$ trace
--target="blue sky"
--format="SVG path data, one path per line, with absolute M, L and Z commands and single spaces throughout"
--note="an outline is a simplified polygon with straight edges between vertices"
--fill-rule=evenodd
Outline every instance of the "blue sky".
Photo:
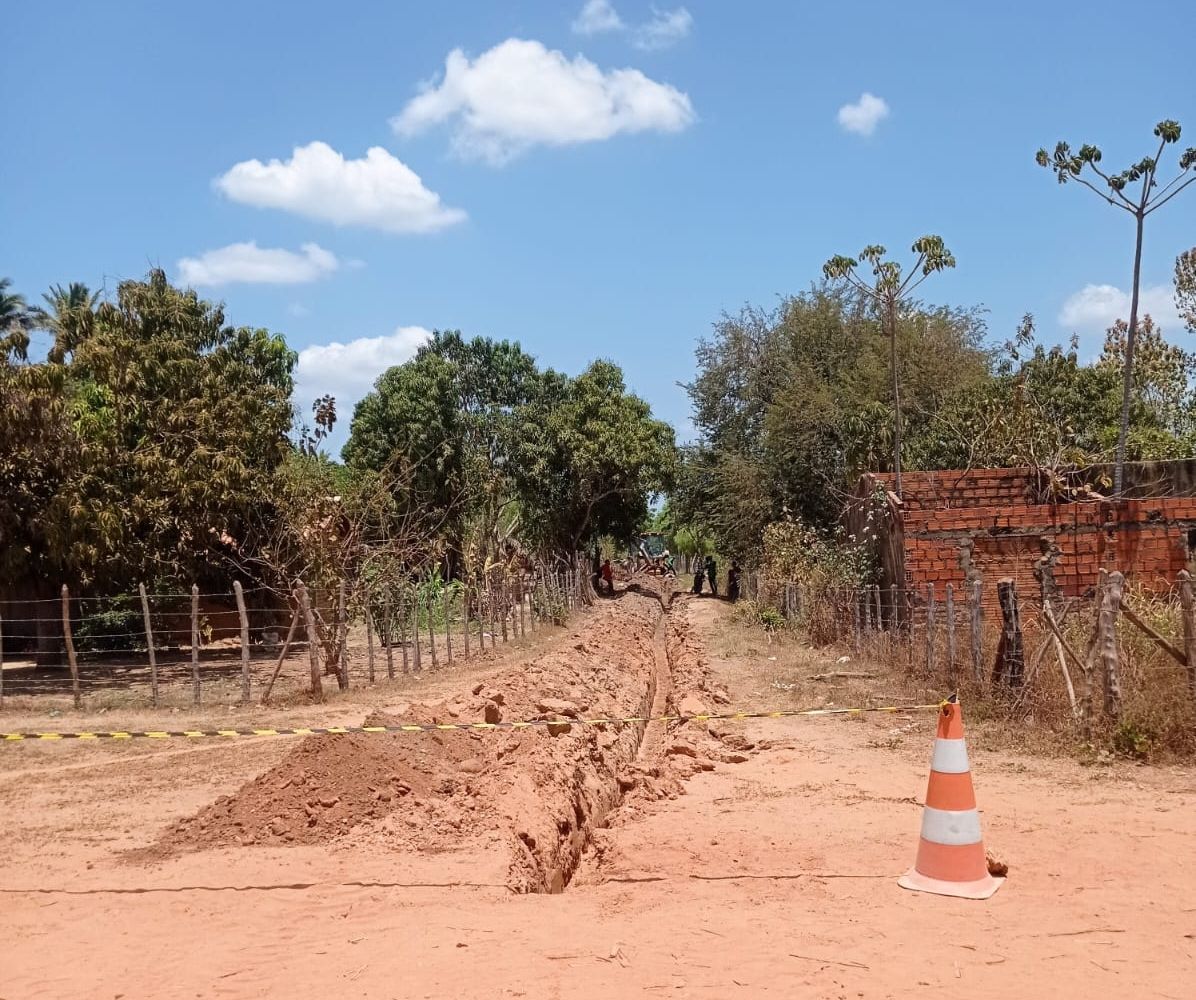
M 229 322 L 277 329 L 300 351 L 303 396 L 330 391 L 342 398 L 341 439 L 355 400 L 385 364 L 404 359 L 424 327 L 518 340 L 544 363 L 574 373 L 597 355 L 621 362 L 631 385 L 688 437 L 688 400 L 676 383 L 692 376 L 694 344 L 721 312 L 807 288 L 828 256 L 878 242 L 900 250 L 926 231 L 943 234 L 959 266 L 923 286 L 928 301 L 987 307 L 993 339 L 1006 338 L 1023 312 L 1034 311 L 1044 340 L 1064 340 L 1074 329 L 1093 352 L 1131 279 L 1132 220 L 1074 184 L 1060 189 L 1032 156 L 1059 138 L 1100 144 L 1110 167 L 1153 153 L 1153 123 L 1171 117 L 1187 126 L 1181 146 L 1196 145 L 1196 88 L 1190 79 L 1196 6 L 1172 2 L 1052 4 L 687 2 L 590 4 L 451 2 L 58 3 L 47 0 L 10 9 L 0 83 L 8 142 L 0 175 L 1 272 L 32 300 L 52 282 L 82 281 L 107 288 L 156 264 L 226 304 Z M 1185 336 L 1167 311 L 1173 258 L 1196 242 L 1196 187 L 1149 219 L 1144 264 L 1148 297 L 1173 340 Z

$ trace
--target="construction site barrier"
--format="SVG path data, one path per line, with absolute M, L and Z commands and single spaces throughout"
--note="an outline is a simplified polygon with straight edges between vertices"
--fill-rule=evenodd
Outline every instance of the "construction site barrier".
M 447 731 L 509 731 L 540 727 L 560 727 L 570 725 L 613 725 L 731 721 L 926 711 L 940 711 L 946 701 L 931 704 L 872 707 L 835 708 L 609 718 L 579 719 L 568 717 L 505 722 L 411 723 L 380 726 L 352 726 L 195 730 L 40 732 L 0 732 L 0 742 L 124 740 L 141 739 L 183 739 L 361 734 L 425 733 Z

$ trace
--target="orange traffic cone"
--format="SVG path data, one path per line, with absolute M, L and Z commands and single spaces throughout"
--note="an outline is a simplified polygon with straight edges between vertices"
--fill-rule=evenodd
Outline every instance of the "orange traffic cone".
M 1005 880 L 989 875 L 964 738 L 961 709 L 956 696 L 943 703 L 939 718 L 918 850 L 914 867 L 899 879 L 899 885 L 908 889 L 964 898 L 985 899 L 993 895 Z

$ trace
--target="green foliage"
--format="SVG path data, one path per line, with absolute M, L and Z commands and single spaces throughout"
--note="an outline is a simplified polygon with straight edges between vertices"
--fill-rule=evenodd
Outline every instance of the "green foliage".
M 89 585 L 127 587 L 139 579 L 192 579 L 203 574 L 223 533 L 236 533 L 261 497 L 268 477 L 289 451 L 293 354 L 282 339 L 266 331 L 225 327 L 222 309 L 170 285 L 159 269 L 142 281 L 121 282 L 115 301 L 98 304 L 82 285 L 53 289 L 35 322 L 56 336 L 45 364 L 25 364 L 25 345 L 10 338 L 3 346 L 0 373 L 0 481 L 18 500 L 8 514 L 0 570 L 8 576 L 77 580 Z
M 826 534 L 837 523 L 845 498 L 862 471 L 890 471 L 893 459 L 888 350 L 879 318 L 863 299 L 842 289 L 821 287 L 783 301 L 774 312 L 749 307 L 716 323 L 713 336 L 697 345 L 697 377 L 687 386 L 701 443 L 684 450 L 672 500 L 677 518 L 711 536 L 722 553 L 748 559 L 758 556 L 765 526 L 790 516 Z M 909 430 L 916 434 L 949 397 L 961 396 L 990 379 L 990 357 L 983 345 L 985 327 L 978 313 L 951 309 L 911 309 L 897 317 L 897 361 L 904 386 L 903 411 Z
M 1032 318 L 1026 316 L 1015 339 L 1005 344 L 990 380 L 948 398 L 909 441 L 909 455 L 914 468 L 964 468 L 1027 465 L 1048 473 L 1110 461 L 1118 439 L 1127 330 L 1122 320 L 1109 329 L 1101 356 L 1094 363 L 1080 364 L 1074 340 L 1069 348 L 1045 347 L 1036 341 Z M 1138 330 L 1127 454 L 1133 460 L 1161 460 L 1189 455 L 1196 446 L 1196 399 L 1191 381 L 1196 373 L 1196 355 L 1166 342 L 1149 316 L 1144 316 Z
M 487 555 L 494 555 L 512 531 L 534 544 L 553 551 L 577 552 L 602 534 L 628 540 L 647 516 L 649 496 L 670 486 L 675 456 L 671 427 L 652 418 L 648 404 L 627 392 L 620 369 L 609 362 L 596 362 L 575 379 L 550 370 L 541 371 L 517 345 L 481 339 L 466 342 L 457 333 L 436 334 L 411 362 L 384 372 L 371 394 L 358 405 L 345 455 L 351 466 L 374 470 L 406 468 L 419 492 L 442 517 L 451 549 L 464 555 L 467 535 L 477 539 Z
M 620 540 L 630 540 L 647 517 L 649 497 L 672 487 L 675 464 L 675 447 L 672 427 L 652 417 L 649 404 L 626 390 L 621 370 L 611 362 L 597 361 L 575 379 L 547 372 L 542 395 L 520 415 L 522 444 L 515 470 L 515 482 L 524 511 L 536 510 L 536 520 L 528 525 L 530 535 L 552 550 L 577 552 L 604 534 Z
M 764 529 L 763 564 L 770 578 L 778 581 L 803 582 L 815 593 L 828 589 L 854 589 L 873 581 L 875 570 L 869 539 L 857 539 L 838 530 L 829 538 L 796 519 L 773 522 Z M 872 526 L 879 517 L 879 504 L 872 503 L 865 514 L 865 525 Z
M 1112 745 L 1115 752 L 1133 759 L 1144 760 L 1149 758 L 1157 737 L 1151 728 L 1126 719 L 1117 725 L 1112 736 Z
M 1178 256 L 1175 265 L 1175 300 L 1177 309 L 1184 321 L 1189 332 L 1196 333 L 1196 246 Z

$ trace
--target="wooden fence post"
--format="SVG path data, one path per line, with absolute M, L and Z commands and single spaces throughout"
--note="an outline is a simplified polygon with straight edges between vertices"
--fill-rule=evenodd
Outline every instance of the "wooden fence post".
M 1098 620 L 1100 632 L 1100 655 L 1103 667 L 1104 687 L 1104 704 L 1106 713 L 1116 721 L 1120 721 L 1122 700 L 1119 672 L 1119 655 L 1116 632 L 1116 625 L 1124 590 L 1124 575 L 1115 571 L 1108 575 L 1103 591 Z
M 374 628 L 373 627 L 372 614 L 367 601 L 364 611 L 367 642 L 367 659 L 368 681 L 372 686 L 375 682 Z
M 927 585 L 926 653 L 926 675 L 933 677 L 935 668 L 935 656 L 936 600 L 934 583 L 930 581 Z
M 0 613 L 0 708 L 3 708 L 4 692 L 3 665 L 4 661 L 3 642 L 3 617 Z
M 853 650 L 858 657 L 861 647 L 861 633 L 860 610 L 859 602 L 854 591 L 850 592 L 850 600 L 852 612 L 852 622 Z
M 347 690 L 349 686 L 348 659 L 347 652 L 348 629 L 346 591 L 346 581 L 341 579 L 338 590 L 337 627 L 338 671 L 337 675 L 338 685 L 341 690 Z
M 193 688 L 193 704 L 198 707 L 201 703 L 201 682 L 199 666 L 199 588 L 197 584 L 193 584 L 191 594 L 191 661 Z
M 1182 570 L 1179 575 L 1187 675 L 1189 688 L 1192 697 L 1196 699 L 1196 606 L 1194 602 L 1192 578 L 1188 570 Z
M 388 680 L 393 681 L 395 676 L 394 670 L 393 643 L 394 620 L 389 588 L 387 588 L 384 597 L 385 633 L 384 637 Z
M 491 575 L 488 588 L 488 612 L 492 649 L 497 648 L 499 630 L 497 585 Z
M 501 619 L 502 642 L 508 642 L 508 599 L 505 568 L 503 574 L 500 578 L 499 583 L 499 596 Z
M 439 658 L 435 642 L 434 619 L 434 611 L 435 601 L 430 591 L 426 598 L 426 604 L 428 632 L 430 641 L 431 663 L 432 670 L 437 670 L 439 667 Z
M 448 665 L 452 665 L 453 661 L 451 620 L 451 601 L 449 588 L 446 584 L 443 590 L 443 609 L 445 621 L 444 626 L 446 641 L 446 659 Z
M 1010 688 L 1021 687 L 1024 670 L 1024 642 L 1020 624 L 1020 614 L 1014 581 L 1010 578 L 1003 578 L 998 583 L 998 596 L 1002 613 L 1002 633 L 993 672 L 993 683 L 1001 682 Z
M 74 707 L 78 709 L 81 705 L 81 695 L 77 659 L 74 645 L 70 619 L 69 590 L 65 583 L 62 588 L 62 611 L 64 638 L 72 681 Z
M 873 603 L 877 630 L 883 630 L 884 626 L 883 619 L 880 586 L 874 583 L 871 588 L 871 599 Z
M 248 704 L 250 699 L 250 660 L 249 637 L 249 624 L 241 582 L 235 580 L 233 584 L 240 625 L 241 688 L 241 704 Z
M 519 633 L 521 638 L 526 638 L 526 624 L 524 603 L 525 595 L 524 579 L 521 573 L 517 578 L 518 599 L 519 613 Z
M 975 578 L 971 581 L 970 634 L 971 652 L 974 678 L 977 682 L 982 684 L 984 680 L 982 644 L 983 640 L 982 625 L 982 579 Z
M 292 644 L 300 620 L 301 610 L 297 591 L 292 591 L 292 597 L 296 604 L 284 643 L 274 669 L 263 693 L 261 701 L 262 706 L 267 704 L 273 687 Z
M 470 654 L 470 599 L 468 583 L 468 574 L 462 579 L 462 612 L 463 634 L 463 656 L 468 661 Z
M 304 618 L 306 632 L 308 640 L 310 669 L 311 693 L 319 701 L 323 701 L 323 692 L 319 658 L 319 643 L 318 636 L 307 590 L 303 582 L 299 580 L 296 585 L 300 608 Z
M 416 673 L 422 672 L 422 638 L 420 630 L 420 603 L 414 591 L 409 602 L 412 614 L 412 667 Z
M 139 583 L 139 594 L 143 612 L 144 629 L 146 637 L 151 680 L 151 702 L 154 708 L 159 706 L 159 691 L 158 676 L 151 617 L 147 593 L 144 583 Z

